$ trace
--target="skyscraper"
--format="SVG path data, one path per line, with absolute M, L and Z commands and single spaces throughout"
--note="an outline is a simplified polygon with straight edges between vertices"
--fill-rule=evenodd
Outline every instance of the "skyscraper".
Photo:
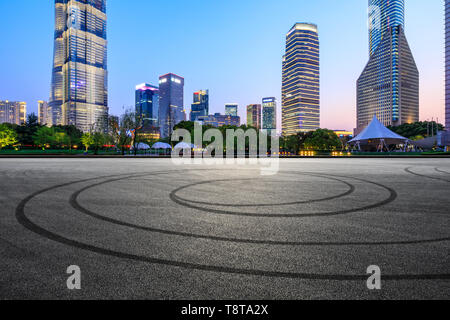
M 56 125 L 74 125 L 81 130 L 86 132 L 92 129 L 106 130 L 108 114 L 107 73 L 106 0 L 55 0 L 55 24 L 54 55 L 51 90 L 49 105 L 52 111 L 52 123 Z
M 159 111 L 159 120 L 161 133 L 161 137 L 165 138 L 170 136 L 175 125 L 184 120 L 183 109 L 184 111 L 184 78 L 174 74 L 170 73 L 160 77 L 159 80 L 160 100 Z
M 386 126 L 394 126 L 419 121 L 419 73 L 404 32 L 404 0 L 369 0 L 369 51 L 370 59 L 357 82 L 357 126 L 356 133 L 361 132 L 371 121 L 374 115 Z
M 261 129 L 261 105 L 259 104 L 253 104 L 248 106 L 247 107 L 247 125 L 250 126 L 257 128 L 258 130 Z
M 140 116 L 145 126 L 159 127 L 159 88 L 145 83 L 140 85 L 136 86 L 135 97 L 136 110 L 136 114 Z
M 0 101 L 0 123 L 8 123 L 20 125 L 24 124 L 26 121 L 26 110 L 27 106 L 25 102 L 5 101 Z
M 40 100 L 39 102 L 38 100 L 38 123 L 41 125 L 46 125 L 50 126 L 52 125 L 51 120 L 48 103 L 45 101 Z
M 191 111 L 190 120 L 192 121 L 196 121 L 200 120 L 201 117 L 205 117 L 209 115 L 209 91 L 207 90 L 199 90 L 199 91 L 193 93 L 193 103 L 191 106 Z
M 268 98 L 263 98 L 262 103 L 262 115 L 263 119 L 262 123 L 262 128 L 269 136 L 273 133 L 275 134 L 276 133 L 277 125 L 277 112 L 276 108 L 277 108 L 276 98 L 272 97 Z
M 316 25 L 304 23 L 296 23 L 288 33 L 286 39 L 286 51 L 283 57 L 282 84 L 282 131 L 284 136 L 294 135 L 299 132 L 305 132 L 315 130 L 320 128 L 320 71 L 319 42 L 318 29 Z
M 229 103 L 225 105 L 225 115 L 230 116 L 237 117 L 238 115 L 238 104 L 236 103 Z
M 446 65 L 446 81 L 445 88 L 446 95 L 445 99 L 446 127 L 447 133 L 450 132 L 450 7 L 450 0 L 445 0 L 445 28 L 446 38 L 445 43 L 446 43 L 445 47 L 446 49 L 445 53 Z M 447 135 L 450 137 L 450 133 Z

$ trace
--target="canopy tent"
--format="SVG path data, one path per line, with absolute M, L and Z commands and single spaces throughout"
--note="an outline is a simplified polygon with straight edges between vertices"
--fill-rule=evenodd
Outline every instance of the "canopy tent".
M 136 146 L 136 150 L 149 150 L 150 148 L 150 146 L 144 143 L 138 143 Z M 133 146 L 132 149 L 133 151 L 135 148 L 135 146 Z
M 366 145 L 377 146 L 377 151 L 382 152 L 385 148 L 388 149 L 388 146 L 394 144 L 403 144 L 405 147 L 405 151 L 410 140 L 397 134 L 387 128 L 374 116 L 372 121 L 358 136 L 351 140 L 348 144 L 352 145 L 360 150 L 361 150 L 361 145 Z
M 152 147 L 152 149 L 172 149 L 171 145 L 170 145 L 166 143 L 158 142 L 159 143 L 155 143 Z
M 192 144 L 190 144 L 183 142 L 181 142 L 177 144 L 174 148 L 175 150 L 182 149 L 193 149 L 196 147 Z

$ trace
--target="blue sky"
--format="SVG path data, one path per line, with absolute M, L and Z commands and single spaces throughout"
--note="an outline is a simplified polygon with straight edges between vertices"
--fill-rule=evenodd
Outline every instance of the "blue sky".
M 192 102 L 192 93 L 199 89 L 210 89 L 211 112 L 224 112 L 224 103 L 238 101 L 242 117 L 247 104 L 259 103 L 263 97 L 274 96 L 281 100 L 281 60 L 284 50 L 285 35 L 296 21 L 318 23 L 321 46 L 321 126 L 333 129 L 353 129 L 355 125 L 356 82 L 368 59 L 367 0 L 229 0 L 225 1 L 209 0 L 108 0 L 108 16 L 109 102 L 111 114 L 120 114 L 123 107 L 134 106 L 134 85 L 145 82 L 156 84 L 159 75 L 172 72 L 185 77 L 185 106 L 189 107 Z M 37 99 L 47 100 L 49 95 L 53 49 L 54 0 L 28 0 L 14 1 L 0 0 L 0 76 L 0 99 L 27 101 L 29 112 L 37 112 Z M 406 33 L 421 74 L 421 119 L 444 118 L 444 6 L 442 0 L 406 0 Z

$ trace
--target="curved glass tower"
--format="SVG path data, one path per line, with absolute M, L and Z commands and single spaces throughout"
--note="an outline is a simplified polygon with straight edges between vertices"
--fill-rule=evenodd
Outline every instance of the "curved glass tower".
M 306 132 L 315 130 L 320 128 L 320 71 L 319 38 L 317 26 L 313 24 L 301 23 L 297 23 L 291 29 L 287 35 L 286 40 L 286 51 L 283 58 L 282 83 L 282 132 L 283 136 L 295 135 L 300 132 Z
M 395 126 L 419 121 L 419 73 L 404 31 L 404 0 L 369 0 L 369 61 L 357 82 L 357 134 L 363 130 L 371 121 L 375 115 L 385 126 Z
M 55 28 L 54 55 L 51 90 L 49 103 L 52 115 L 52 123 L 56 125 L 73 125 L 85 132 L 92 130 L 106 130 L 108 113 L 107 74 L 106 0 L 55 0 Z
M 383 37 L 387 30 L 396 26 L 402 26 L 404 29 L 404 17 L 405 19 L 404 10 L 404 0 L 369 0 L 369 51 L 371 56 L 380 44 Z

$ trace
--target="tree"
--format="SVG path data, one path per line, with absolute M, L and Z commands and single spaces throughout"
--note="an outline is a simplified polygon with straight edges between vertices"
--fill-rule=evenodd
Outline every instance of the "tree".
M 104 146 L 107 140 L 104 134 L 100 132 L 94 132 L 96 133 L 92 134 L 92 145 L 94 149 L 94 153 L 97 155 L 99 150 Z
M 17 133 L 12 129 L 9 127 L 5 125 L 0 125 L 0 149 L 2 149 L 5 147 L 16 144 L 18 141 L 17 137 Z
M 398 134 L 402 136 L 412 140 L 416 139 L 420 136 L 424 137 L 428 137 L 432 135 L 436 135 L 436 131 L 443 131 L 444 127 L 443 125 L 436 122 L 430 122 L 426 121 L 424 122 L 418 122 L 407 124 L 403 124 L 399 126 L 394 127 L 390 126 L 389 129 Z
M 73 146 L 78 145 L 81 143 L 81 138 L 83 134 L 83 132 L 81 131 L 73 125 L 67 125 L 65 126 L 59 126 L 55 127 L 58 131 L 65 132 L 66 136 L 67 134 L 66 141 L 66 145 L 68 145 L 71 151 Z
M 342 143 L 338 136 L 337 136 L 335 132 L 327 129 L 319 129 L 314 131 L 310 137 L 306 138 L 304 144 L 307 149 L 314 150 L 323 150 L 332 151 L 337 149 L 342 148 Z
M 54 145 L 56 139 L 55 136 L 55 130 L 54 128 L 44 127 L 40 127 L 33 136 L 33 141 L 35 145 L 42 147 L 44 147 L 48 145 Z
M 94 144 L 95 143 L 94 139 L 94 135 L 90 133 L 84 133 L 81 138 L 81 140 L 82 144 L 85 146 L 86 154 L 88 151 L 90 146 Z
M 55 129 L 55 145 L 59 147 L 59 148 L 63 148 L 68 146 L 70 145 L 70 141 L 69 137 L 65 132 L 61 130 Z

